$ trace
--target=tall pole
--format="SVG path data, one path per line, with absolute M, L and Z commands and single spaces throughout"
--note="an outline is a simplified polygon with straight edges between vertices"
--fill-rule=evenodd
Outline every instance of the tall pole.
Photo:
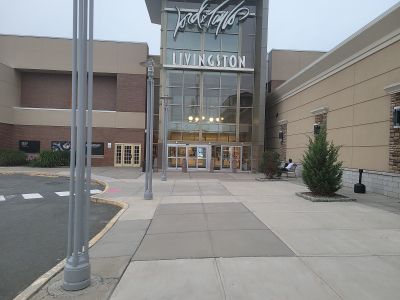
M 80 290 L 90 285 L 90 269 L 88 239 L 89 241 L 88 219 L 89 211 L 91 168 L 92 119 L 93 73 L 92 59 L 93 19 L 93 0 L 74 0 L 73 24 L 73 49 L 72 94 L 71 127 L 71 157 L 70 172 L 71 176 L 70 191 L 70 197 L 67 256 L 64 271 L 63 289 L 71 291 Z M 88 22 L 89 24 L 89 44 L 88 41 Z
M 166 171 L 168 163 L 167 158 L 168 160 L 168 154 L 167 156 L 168 148 L 167 142 L 168 140 L 168 102 L 171 97 L 165 96 L 161 96 L 160 99 L 162 100 L 163 110 L 163 142 L 162 163 L 162 168 L 161 181 L 167 181 L 167 171 Z
M 146 172 L 145 183 L 144 200 L 152 200 L 153 198 L 152 186 L 153 160 L 153 124 L 154 90 L 154 68 L 155 64 L 153 60 L 151 59 L 146 62 L 142 63 L 142 65 L 146 66 L 148 75 L 147 76 L 147 115 L 146 138 Z

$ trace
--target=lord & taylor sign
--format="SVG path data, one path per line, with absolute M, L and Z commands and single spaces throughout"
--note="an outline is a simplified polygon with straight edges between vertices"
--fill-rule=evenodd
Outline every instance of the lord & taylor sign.
M 176 26 L 174 33 L 174 39 L 179 31 L 184 31 L 187 25 L 197 25 L 200 30 L 204 30 L 212 27 L 216 27 L 215 35 L 217 35 L 222 31 L 234 24 L 236 19 L 238 19 L 238 22 L 244 21 L 250 15 L 250 11 L 248 7 L 243 7 L 244 1 L 239 2 L 231 11 L 223 9 L 230 4 L 231 0 L 224 1 L 219 5 L 215 8 L 211 10 L 207 10 L 210 4 L 209 0 L 205 0 L 198 11 L 182 13 L 180 8 L 176 7 L 178 18 Z

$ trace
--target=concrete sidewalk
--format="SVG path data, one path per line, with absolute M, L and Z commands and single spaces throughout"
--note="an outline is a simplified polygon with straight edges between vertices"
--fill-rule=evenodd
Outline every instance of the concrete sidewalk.
M 306 191 L 304 186 L 287 181 L 257 182 L 254 174 L 246 174 L 170 173 L 168 182 L 161 182 L 155 173 L 153 202 L 143 200 L 144 176 L 114 176 L 118 170 L 109 170 L 93 177 L 109 183 L 109 189 L 99 197 L 127 203 L 129 207 L 105 236 L 90 249 L 93 279 L 92 287 L 80 292 L 64 293 L 60 287 L 62 272 L 57 275 L 40 290 L 32 299 L 61 299 L 74 297 L 78 299 L 255 299 L 397 299 L 400 292 L 400 215 L 382 209 L 359 203 L 313 203 L 295 196 L 295 192 Z M 385 200 L 380 196 L 369 194 L 360 197 L 376 198 L 381 202 Z M 51 170 L 61 174 L 68 173 L 64 170 Z

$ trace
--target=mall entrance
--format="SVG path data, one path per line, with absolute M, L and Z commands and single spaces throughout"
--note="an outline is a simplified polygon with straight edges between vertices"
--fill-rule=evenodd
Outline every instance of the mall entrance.
M 210 170 L 226 172 L 231 172 L 235 169 L 238 171 L 251 171 L 251 146 L 213 145 L 202 145 L 180 144 L 168 144 L 168 170 L 181 170 L 185 160 L 189 171 L 210 171 Z

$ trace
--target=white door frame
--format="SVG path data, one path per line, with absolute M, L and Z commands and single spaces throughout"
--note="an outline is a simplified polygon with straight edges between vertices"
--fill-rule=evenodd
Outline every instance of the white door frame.
M 117 167 L 140 167 L 141 159 L 141 144 L 127 143 L 115 143 L 114 156 L 114 166 Z M 126 160 L 125 157 L 126 153 L 125 153 L 129 148 L 129 153 L 126 155 L 130 155 L 130 159 Z

